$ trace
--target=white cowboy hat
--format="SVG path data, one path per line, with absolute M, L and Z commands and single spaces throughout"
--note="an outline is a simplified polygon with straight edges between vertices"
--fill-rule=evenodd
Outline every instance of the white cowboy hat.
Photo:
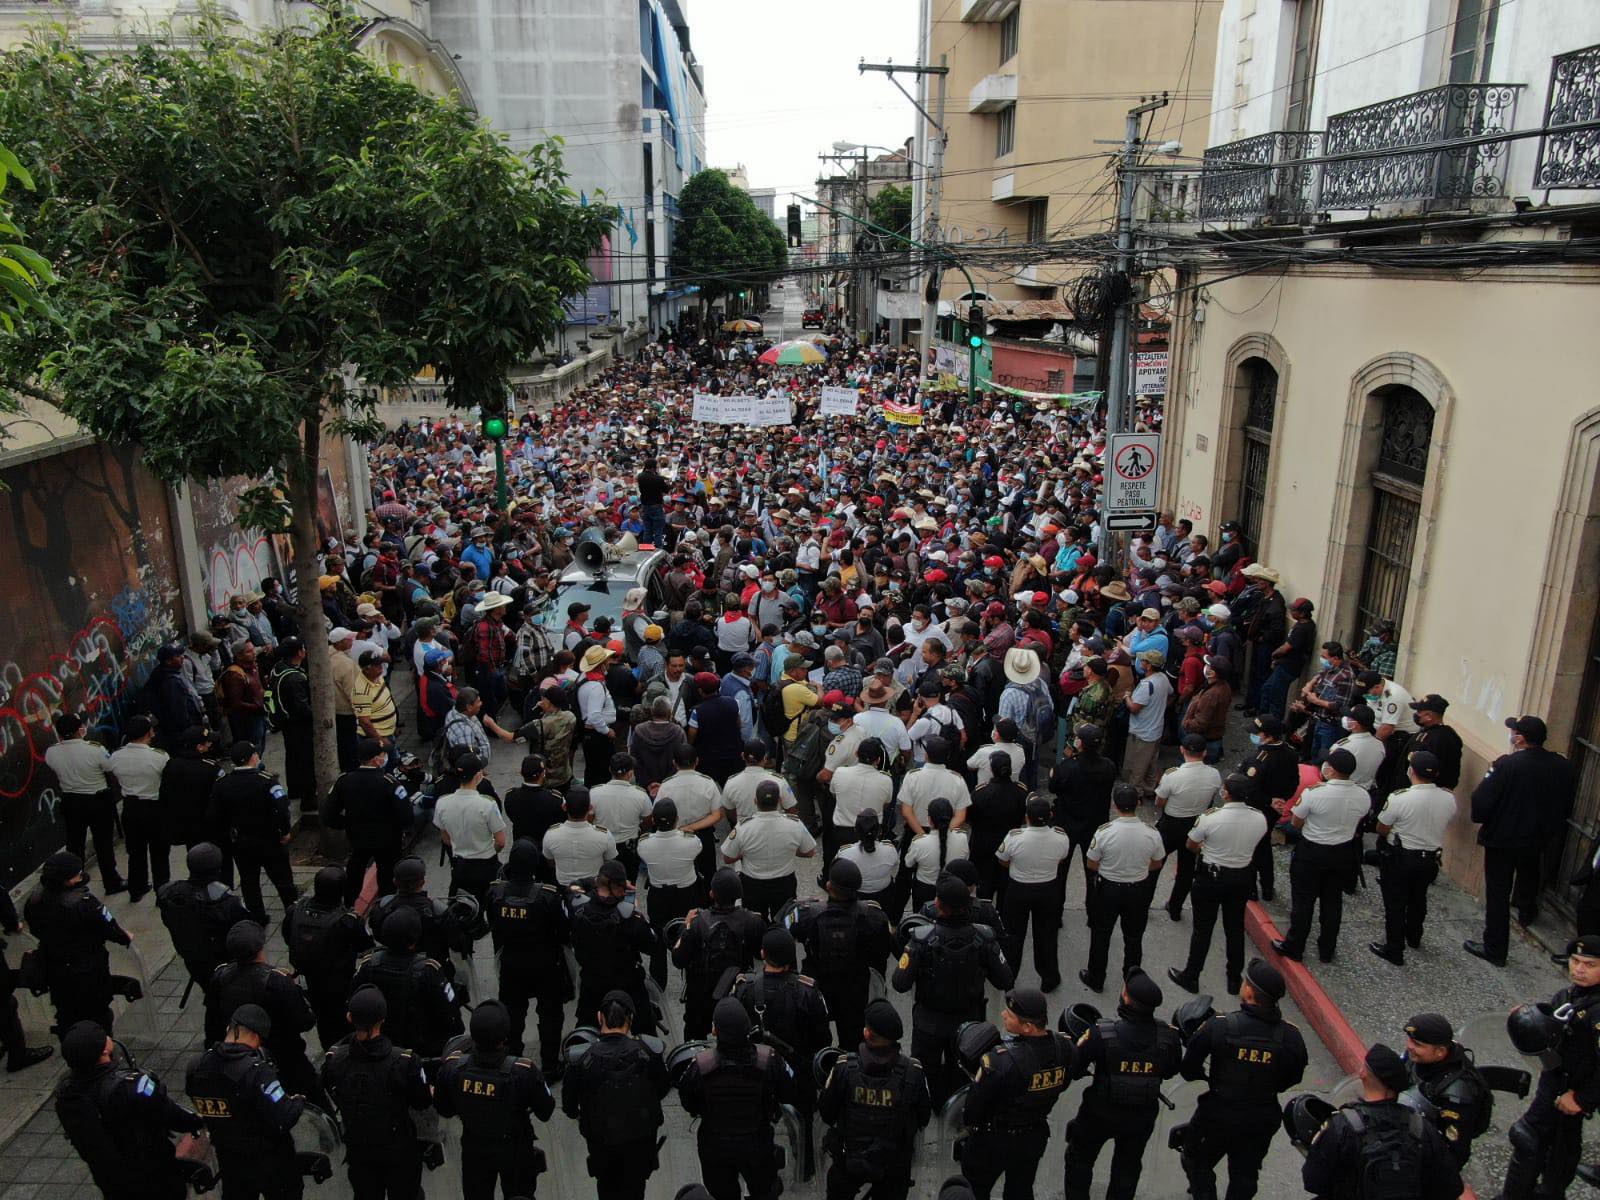
M 476 604 L 479 615 L 510 604 L 510 597 L 502 593 L 494 592 L 485 595 Z
M 1039 677 L 1041 668 L 1038 655 L 1028 648 L 1013 648 L 1006 653 L 1004 664 L 1004 672 L 1008 680 L 1021 685 L 1029 684 Z

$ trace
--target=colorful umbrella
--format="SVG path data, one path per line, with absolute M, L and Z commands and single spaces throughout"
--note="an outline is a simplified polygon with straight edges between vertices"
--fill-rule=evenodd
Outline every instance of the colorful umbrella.
M 743 318 L 726 321 L 721 327 L 724 332 L 762 333 L 764 328 L 762 323 L 758 320 Z
M 759 361 L 771 365 L 795 365 L 818 364 L 827 361 L 827 353 L 819 347 L 808 341 L 795 340 L 782 343 L 772 347 L 759 356 Z

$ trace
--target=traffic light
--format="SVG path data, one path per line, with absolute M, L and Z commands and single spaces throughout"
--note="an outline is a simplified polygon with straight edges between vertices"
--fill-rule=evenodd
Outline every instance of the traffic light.
M 481 427 L 483 434 L 491 440 L 499 441 L 506 437 L 509 429 L 505 400 L 486 401 L 480 406 Z
M 787 209 L 787 234 L 789 247 L 797 247 L 803 243 L 803 230 L 800 204 L 788 204 Z
M 967 322 L 969 347 L 974 350 L 981 349 L 984 344 L 984 338 L 983 334 L 986 327 L 982 307 L 973 304 L 968 311 Z

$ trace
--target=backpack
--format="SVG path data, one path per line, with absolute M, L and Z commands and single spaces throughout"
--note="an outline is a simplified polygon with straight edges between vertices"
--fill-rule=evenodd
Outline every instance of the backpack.
M 790 684 L 786 682 L 776 687 L 769 688 L 762 698 L 761 705 L 762 720 L 770 736 L 776 739 L 781 737 L 786 733 L 790 723 L 784 712 L 783 692 Z
M 945 721 L 930 708 L 924 715 L 935 724 L 937 731 L 936 735 L 945 741 L 953 753 L 961 749 L 961 729 L 953 722 Z M 936 707 L 944 707 L 954 714 L 955 709 L 942 699 Z
M 291 965 L 302 975 L 312 979 L 333 968 L 333 940 L 330 934 L 348 910 L 341 908 L 323 908 L 308 904 L 293 908 L 294 916 L 288 941 L 288 954 Z
M 810 719 L 805 720 L 794 741 L 785 748 L 782 766 L 784 775 L 792 782 L 812 779 L 823 765 L 830 738 L 825 714 L 815 713 Z
M 1410 1110 L 1393 1111 L 1376 1114 L 1351 1107 L 1340 1110 L 1358 1139 L 1360 1151 L 1356 1196 L 1361 1200 L 1408 1200 L 1422 1194 L 1422 1147 L 1427 1120 L 1421 1113 Z
M 720 976 L 729 969 L 740 970 L 746 965 L 747 959 L 743 944 L 732 919 L 708 913 L 708 927 L 701 949 L 699 966 L 708 976 Z
M 291 674 L 306 675 L 302 668 L 286 666 L 270 675 L 268 685 L 264 690 L 264 705 L 266 709 L 269 728 L 281 732 L 284 726 L 284 705 L 279 697 L 278 690 L 286 678 Z
M 858 965 L 856 959 L 859 919 L 854 907 L 847 908 L 835 905 L 827 905 L 816 916 L 814 945 L 808 947 L 806 966 L 809 972 L 821 976 L 840 976 L 848 974 Z
M 938 951 L 925 954 L 926 973 L 919 982 L 917 998 L 930 1000 L 937 1011 L 964 1016 L 976 1009 L 981 1015 L 986 978 L 983 960 L 984 937 L 977 926 L 969 924 L 955 927 L 936 926 Z M 926 998 L 923 993 L 925 983 L 927 991 Z

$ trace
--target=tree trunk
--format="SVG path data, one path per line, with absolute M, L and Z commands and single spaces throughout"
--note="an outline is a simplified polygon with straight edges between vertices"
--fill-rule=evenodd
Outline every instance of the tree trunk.
M 321 429 L 315 421 L 307 421 L 303 438 L 304 452 L 299 461 L 292 464 L 286 482 L 291 508 L 291 524 L 299 622 L 307 650 L 306 664 L 313 716 L 313 749 L 316 786 L 315 795 L 301 799 L 302 822 L 309 825 L 339 773 L 334 714 L 334 693 L 327 636 L 330 629 L 321 605 L 318 581 L 321 574 L 321 548 L 316 524 L 321 447 Z M 335 831 L 321 828 L 320 849 L 329 856 L 338 855 L 343 840 Z

